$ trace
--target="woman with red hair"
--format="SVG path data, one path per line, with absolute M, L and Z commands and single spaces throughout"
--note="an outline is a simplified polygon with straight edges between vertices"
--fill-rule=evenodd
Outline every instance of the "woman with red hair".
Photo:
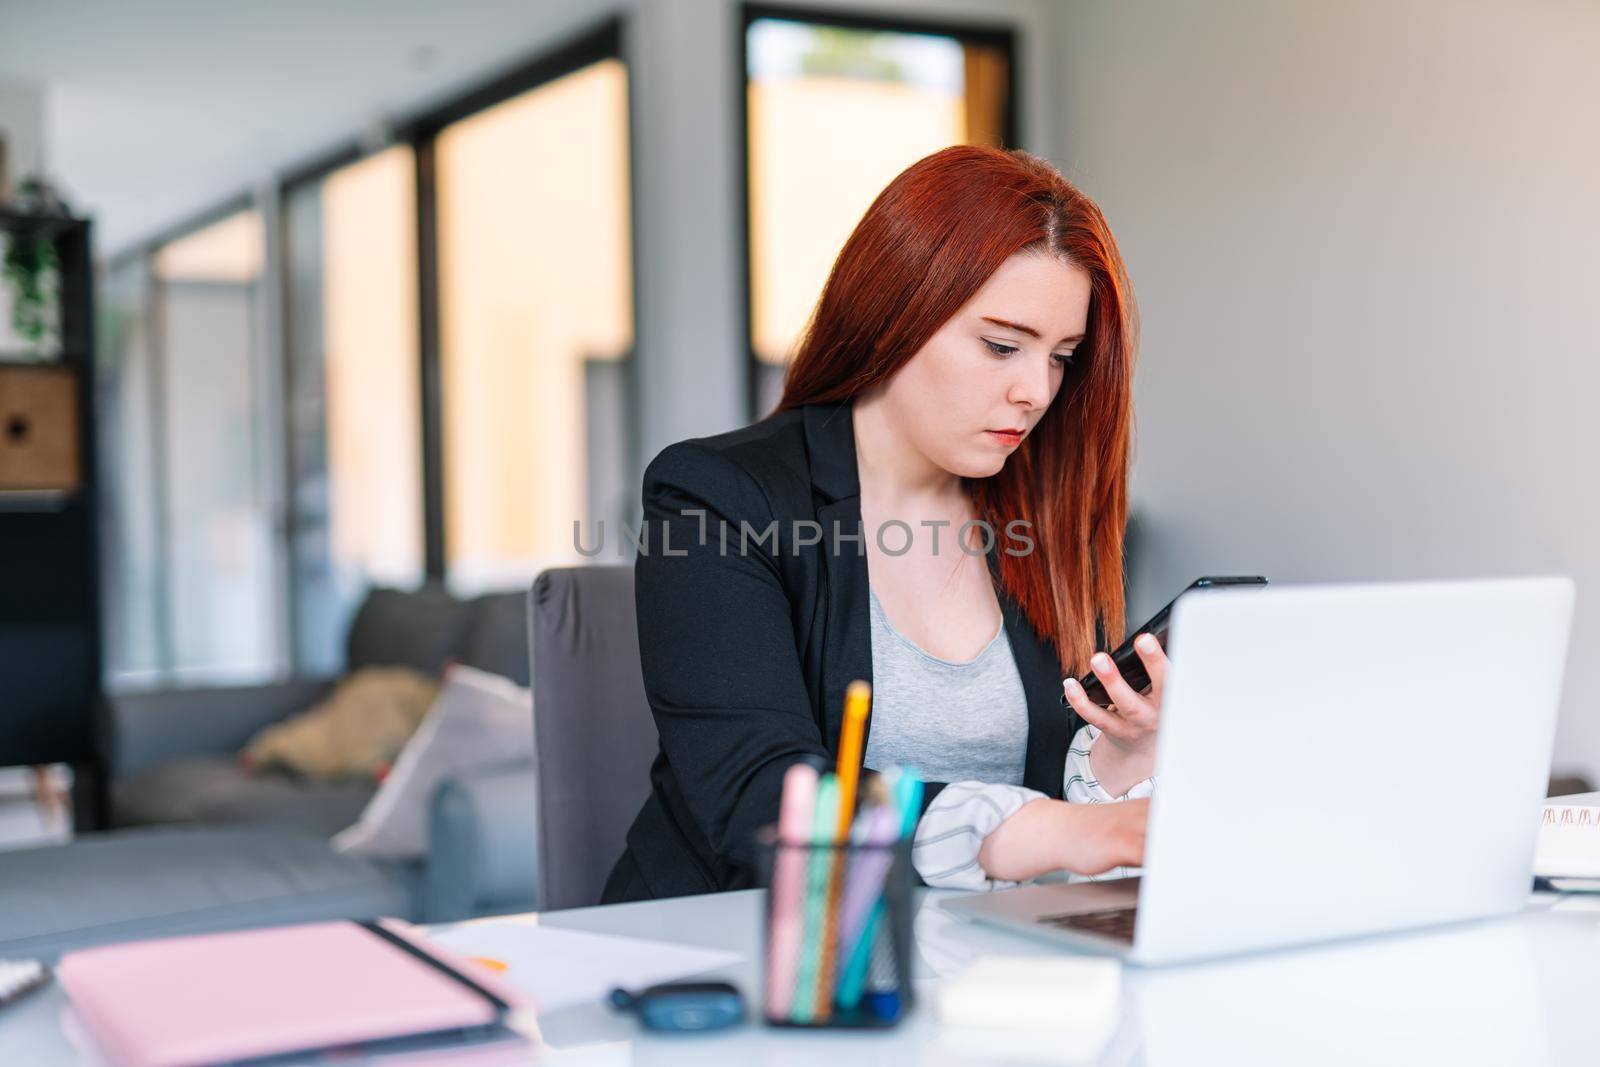
M 835 760 L 846 685 L 858 678 L 874 682 L 864 766 L 913 765 L 930 783 L 912 854 L 928 884 L 986 889 L 1059 869 L 1090 876 L 1141 863 L 1165 657 L 1152 637 L 1139 642 L 1154 685 L 1147 696 L 1132 692 L 1100 647 L 1123 631 L 1122 545 L 1126 514 L 1135 318 L 1124 266 L 1102 212 L 1045 161 L 1021 152 L 962 145 L 912 164 L 877 197 L 843 247 L 790 367 L 777 411 L 745 429 L 667 447 L 644 475 L 644 519 L 660 536 L 636 561 L 636 597 L 644 681 L 661 740 L 650 791 L 603 893 L 606 901 L 672 896 L 756 885 L 754 833 L 777 818 L 783 774 L 798 759 Z M 1093 668 L 1116 703 L 1102 710 L 1070 679 Z

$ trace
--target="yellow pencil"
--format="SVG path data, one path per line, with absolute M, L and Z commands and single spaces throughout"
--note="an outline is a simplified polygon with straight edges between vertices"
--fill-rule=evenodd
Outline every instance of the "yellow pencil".
M 846 689 L 844 717 L 838 751 L 836 777 L 838 785 L 839 809 L 833 843 L 841 848 L 849 843 L 862 756 L 863 738 L 871 697 L 871 685 L 863 680 L 854 680 Z M 834 998 L 839 900 L 844 872 L 843 851 L 834 851 L 829 862 L 827 893 L 822 934 L 822 951 L 814 1002 L 814 1020 L 822 1024 L 831 1017 Z
M 863 735 L 871 701 L 871 684 L 859 679 L 850 683 L 846 690 L 844 716 L 837 759 L 837 773 L 839 785 L 839 809 L 835 840 L 840 843 L 847 841 L 854 812 L 858 781 L 862 758 Z

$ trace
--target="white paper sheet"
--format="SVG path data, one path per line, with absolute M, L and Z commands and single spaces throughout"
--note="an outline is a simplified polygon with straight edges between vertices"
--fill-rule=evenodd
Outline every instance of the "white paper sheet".
M 533 998 L 540 1013 L 603 1000 L 617 986 L 632 990 L 725 967 L 741 961 L 742 957 L 730 952 L 511 921 L 466 924 L 430 934 L 431 939 L 460 954 L 490 958 L 508 964 L 502 978 Z

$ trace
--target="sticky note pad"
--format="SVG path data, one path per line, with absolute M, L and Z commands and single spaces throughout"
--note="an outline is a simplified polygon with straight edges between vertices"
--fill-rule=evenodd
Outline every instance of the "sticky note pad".
M 1119 1022 L 1121 1002 L 1121 963 L 1114 959 L 1090 957 L 1016 957 L 992 956 L 979 959 L 963 973 L 945 981 L 937 989 L 938 1016 L 943 1023 L 954 1026 L 1040 1031 L 1080 1031 L 1110 1034 Z

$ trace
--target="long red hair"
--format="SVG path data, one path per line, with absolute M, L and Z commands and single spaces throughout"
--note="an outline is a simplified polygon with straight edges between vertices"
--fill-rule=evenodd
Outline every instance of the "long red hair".
M 1138 329 L 1133 297 L 1119 250 L 1101 210 L 1048 163 L 1026 152 L 958 145 L 927 156 L 902 172 L 876 198 L 843 246 L 788 370 L 779 409 L 846 400 L 889 379 L 965 304 L 1004 261 L 1018 253 L 1053 254 L 1087 272 L 1092 286 L 1087 328 L 1054 403 L 998 474 L 964 481 L 977 514 L 1003 538 L 1007 522 L 1028 520 L 1036 547 L 1027 556 L 998 552 L 1001 584 L 1040 635 L 1053 644 L 1065 673 L 1082 672 L 1095 648 L 1097 624 L 1111 640 L 1124 631 L 1123 547 L 1132 428 L 1131 382 Z

